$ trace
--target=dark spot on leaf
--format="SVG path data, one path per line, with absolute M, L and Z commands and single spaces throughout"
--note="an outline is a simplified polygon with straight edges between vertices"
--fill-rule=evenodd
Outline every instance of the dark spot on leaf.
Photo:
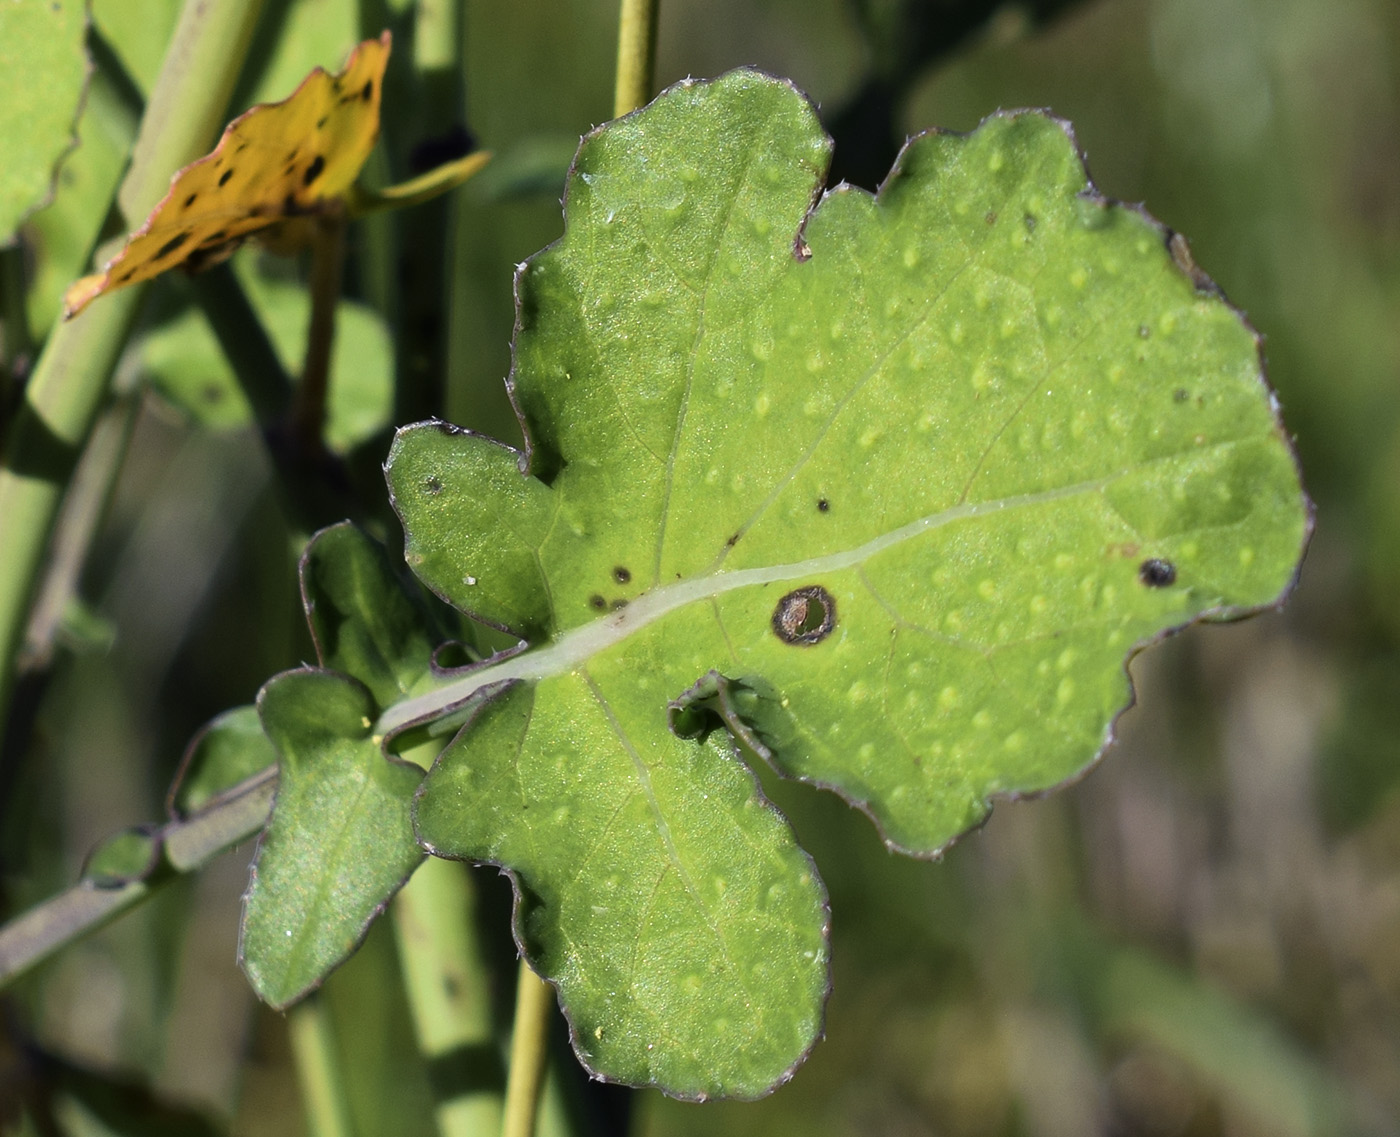
M 1139 568 L 1139 579 L 1149 587 L 1159 588 L 1169 586 L 1176 581 L 1176 570 L 1174 565 L 1169 561 L 1156 558 L 1150 558 L 1142 562 Z
M 997 222 L 998 215 L 996 211 L 992 210 L 987 212 L 984 219 L 987 225 L 993 225 Z
M 435 495 L 440 493 L 443 487 L 441 481 L 435 476 L 429 476 L 424 483 L 424 487 L 427 493 Z
M 307 186 L 311 185 L 322 172 L 325 166 L 325 161 L 323 156 L 317 155 L 309 165 L 303 177 L 303 184 Z
M 233 176 L 234 172 L 233 168 L 229 168 L 223 172 L 218 181 L 218 185 L 221 187 L 225 185 Z
M 189 232 L 181 232 L 162 245 L 155 255 L 155 259 L 161 259 L 180 248 L 190 237 Z
M 601 611 L 607 609 L 607 603 L 603 596 L 595 593 L 588 600 L 589 605 L 596 610 Z
M 183 204 L 183 208 L 187 209 L 197 200 L 198 194 L 196 193 L 191 193 L 185 200 Z
M 323 129 L 328 121 L 329 116 L 323 116 L 316 122 L 316 129 L 319 130 Z
M 460 985 L 457 979 L 451 973 L 443 976 L 443 991 L 447 999 L 454 1000 L 458 997 L 460 989 Z
M 1183 388 L 1178 388 L 1173 395 L 1174 402 L 1183 403 L 1190 399 L 1190 392 Z
M 213 404 L 219 403 L 223 398 L 223 391 L 218 386 L 212 385 L 206 385 L 202 391 L 202 397 L 206 403 Z
M 373 80 L 366 82 L 360 93 L 361 99 L 366 102 L 371 100 L 373 93 Z
M 736 532 L 727 539 L 726 544 L 729 548 L 735 546 L 740 538 L 740 534 Z
M 830 504 L 828 500 L 824 498 L 820 498 L 817 502 L 817 507 L 820 512 L 825 513 L 830 510 Z
M 623 566 L 618 566 L 613 569 L 613 578 L 620 584 L 626 584 L 630 582 L 632 578 L 630 570 Z
M 814 585 L 793 590 L 781 598 L 774 611 L 771 623 L 774 633 L 785 643 L 796 645 L 811 645 L 824 641 L 834 628 L 836 619 L 836 607 L 834 599 L 822 586 Z
M 628 604 L 628 601 L 624 598 L 619 598 L 613 600 L 609 606 L 610 610 L 615 611 L 625 608 Z
M 134 275 L 136 271 L 135 266 L 124 271 L 119 278 L 119 282 L 123 283 L 131 279 Z
M 1150 328 L 1145 324 L 1141 324 L 1138 329 L 1138 334 L 1141 338 L 1146 339 L 1150 337 L 1151 333 Z
M 223 240 L 227 235 L 225 229 L 219 229 L 207 236 L 201 243 L 205 246 L 210 246 Z
M 1033 233 L 1037 225 L 1037 217 L 1027 212 L 1023 217 L 1023 223 L 1028 233 Z
M 810 259 L 812 253 L 809 245 L 799 236 L 794 243 L 794 256 L 797 261 L 802 262 Z

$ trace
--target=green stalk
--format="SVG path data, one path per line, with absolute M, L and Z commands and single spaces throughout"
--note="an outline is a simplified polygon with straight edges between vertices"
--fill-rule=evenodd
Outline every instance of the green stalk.
M 27 622 L 27 613 L 64 488 L 75 467 L 144 292 L 140 285 L 101 298 L 80 316 L 53 328 L 9 432 L 0 477 L 0 674 L 0 736 L 7 716 L 18 647 Z M 208 149 L 218 130 L 264 0 L 188 0 L 147 106 L 128 172 L 118 193 L 118 205 L 129 228 L 137 226 L 165 194 L 172 174 Z
M 405 983 L 420 1051 L 431 1070 L 438 1130 L 442 1137 L 477 1137 L 498 1132 L 502 1123 L 501 1062 L 493 1035 L 487 973 L 477 934 L 475 887 L 465 865 L 430 856 L 398 894 L 391 908 Z
M 555 1004 L 553 988 L 536 974 L 523 957 L 520 965 L 506 1096 L 505 1117 L 501 1132 L 503 1137 L 534 1137 L 540 1094 L 547 1065 L 547 1038 L 550 1016 Z
M 200 867 L 216 854 L 257 834 L 267 822 L 277 782 L 277 766 L 268 767 L 218 796 L 197 813 L 153 830 L 150 836 L 160 844 L 161 855 L 143 876 L 117 881 L 84 880 L 0 927 L 0 987 L 5 986 L 78 938 L 93 931 L 150 896 L 160 884 Z
M 621 117 L 651 100 L 654 81 L 657 21 L 659 0 L 621 0 L 619 40 L 615 88 L 614 117 Z
M 319 994 L 313 993 L 288 1012 L 287 1019 L 292 1050 L 306 1115 L 308 1134 L 312 1137 L 350 1137 L 353 1132 L 331 1026 Z

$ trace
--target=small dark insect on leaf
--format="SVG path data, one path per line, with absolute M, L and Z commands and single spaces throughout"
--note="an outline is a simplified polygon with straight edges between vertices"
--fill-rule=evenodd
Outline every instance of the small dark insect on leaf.
M 782 597 L 775 608 L 771 623 L 775 634 L 785 643 L 797 645 L 812 645 L 820 642 L 828 636 L 835 627 L 836 609 L 834 598 L 821 586 L 814 585 L 796 589 Z
M 632 578 L 630 570 L 623 566 L 618 566 L 613 569 L 614 579 L 620 584 L 626 584 L 630 582 Z
M 819 511 L 824 513 L 829 511 L 830 507 L 830 503 L 826 498 L 822 498 L 817 501 L 817 507 Z
M 1174 583 L 1176 579 L 1176 568 L 1170 561 L 1154 558 L 1150 558 L 1142 562 L 1139 569 L 1139 577 L 1143 584 L 1153 588 L 1166 587 Z

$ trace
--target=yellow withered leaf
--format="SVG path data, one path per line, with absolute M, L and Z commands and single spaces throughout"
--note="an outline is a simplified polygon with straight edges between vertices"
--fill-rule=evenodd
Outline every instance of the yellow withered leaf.
M 168 193 L 120 252 L 101 272 L 78 280 L 65 293 L 65 317 L 69 319 L 100 294 L 143 281 L 182 264 L 194 269 L 224 260 L 246 237 L 291 219 L 315 214 L 346 195 L 368 157 L 378 136 L 382 81 L 392 42 L 387 30 L 377 39 L 364 41 L 355 48 L 342 71 L 332 76 L 319 67 L 283 102 L 255 106 L 229 124 L 214 151 L 177 172 Z

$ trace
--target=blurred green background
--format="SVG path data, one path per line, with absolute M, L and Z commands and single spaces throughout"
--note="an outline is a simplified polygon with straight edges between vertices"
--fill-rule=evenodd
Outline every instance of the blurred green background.
M 1289 607 L 1242 624 L 1191 629 L 1133 662 L 1139 704 L 1119 721 L 1119 744 L 1077 785 L 1042 801 L 1007 803 L 937 864 L 890 857 L 863 816 L 805 787 L 769 786 L 815 857 L 832 893 L 834 981 L 825 1040 L 789 1084 L 758 1104 L 681 1105 L 652 1092 L 590 1092 L 560 1042 L 556 1080 L 580 1134 L 1308 1135 L 1400 1133 L 1400 52 L 1400 6 L 1388 0 L 1089 0 L 1002 6 L 953 0 L 662 0 L 657 86 L 750 63 L 791 78 L 816 101 L 838 140 L 836 174 L 870 186 L 904 135 L 935 125 L 965 131 L 997 107 L 1046 106 L 1072 121 L 1098 186 L 1188 235 L 1198 262 L 1264 334 L 1270 372 L 1319 514 L 1315 539 Z M 311 522 L 283 508 L 260 442 L 180 281 L 156 291 L 118 377 L 121 473 L 51 661 L 23 690 L 33 711 L 0 766 L 0 913 L 8 917 L 74 881 L 87 851 L 119 828 L 156 818 L 181 748 L 204 719 L 252 698 L 263 679 L 312 655 L 298 608 L 293 563 Z M 396 30 L 383 137 L 368 177 L 387 184 L 474 143 L 497 152 L 492 168 L 449 200 L 354 231 L 346 291 L 357 303 L 336 383 L 357 393 L 337 433 L 364 520 L 396 543 L 378 475 L 392 424 L 433 413 L 519 443 L 502 382 L 509 366 L 512 266 L 559 235 L 563 172 L 580 133 L 610 116 L 617 10 L 605 0 L 297 1 L 271 4 L 234 107 L 286 95 L 311 65 L 337 66 L 360 35 Z M 64 1133 L 302 1133 L 304 1126 L 282 1018 L 257 1005 L 233 959 L 249 848 L 241 848 L 25 979 L 0 1003 L 0 1124 L 10 1101 L 42 1091 Z M 30 336 L 37 342 L 100 227 L 105 200 L 179 7 L 173 0 L 94 0 L 96 83 L 56 202 L 24 230 Z M 361 1134 L 432 1132 L 428 1075 L 415 1058 L 390 936 L 381 929 L 327 987 Z M 295 364 L 304 267 L 242 253 L 238 266 Z M 503 1004 L 513 986 L 505 882 L 479 869 Z M 6 359 L 18 368 L 26 354 L 7 325 Z

